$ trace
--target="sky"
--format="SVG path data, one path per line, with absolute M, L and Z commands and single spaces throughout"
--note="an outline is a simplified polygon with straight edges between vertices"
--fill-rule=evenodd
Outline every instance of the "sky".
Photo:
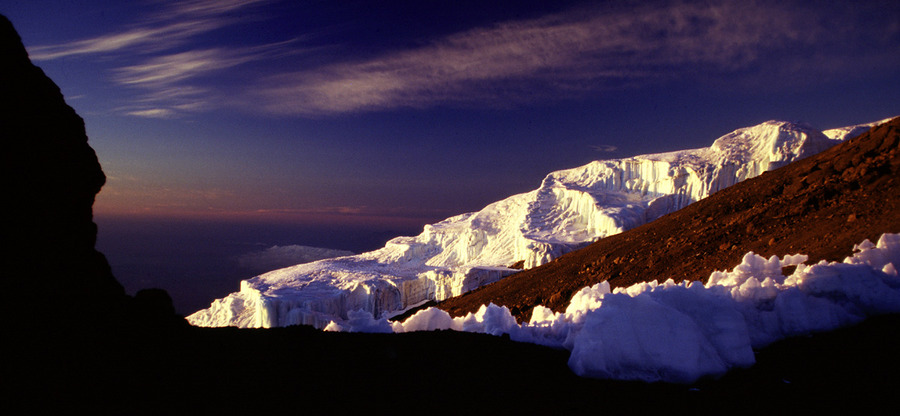
M 108 178 L 94 205 L 95 215 L 152 218 L 205 218 L 282 223 L 416 226 L 485 207 L 488 203 L 537 188 L 545 174 L 596 160 L 707 146 L 727 132 L 773 119 L 807 122 L 821 129 L 874 121 L 900 114 L 900 3 L 893 1 L 821 2 L 773 1 L 357 1 L 198 0 L 180 1 L 122 1 L 2 0 L 0 11 L 12 21 L 34 61 L 59 85 L 68 103 L 84 118 L 89 139 Z

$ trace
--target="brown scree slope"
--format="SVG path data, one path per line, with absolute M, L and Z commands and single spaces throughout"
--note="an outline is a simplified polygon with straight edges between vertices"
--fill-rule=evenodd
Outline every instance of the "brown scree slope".
M 589 246 L 561 257 L 546 265 L 521 272 L 467 294 L 441 302 L 438 306 L 455 316 L 461 316 L 491 302 L 509 307 L 519 321 L 528 321 L 533 307 L 540 304 L 562 312 L 576 290 L 607 280 L 612 287 L 626 287 L 638 282 L 674 280 L 706 280 L 713 271 L 738 265 L 745 253 L 751 251 L 764 256 L 808 253 L 810 264 L 821 260 L 838 261 L 851 254 L 853 245 L 867 239 L 876 242 L 881 233 L 900 232 L 900 118 L 896 118 L 857 137 L 819 154 L 737 184 L 683 209 L 637 228 L 600 240 Z

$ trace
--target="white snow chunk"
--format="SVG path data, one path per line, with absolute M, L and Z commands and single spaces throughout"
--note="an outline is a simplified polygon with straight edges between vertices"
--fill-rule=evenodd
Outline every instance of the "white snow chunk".
M 732 271 L 714 271 L 706 285 L 696 282 L 675 283 L 671 280 L 638 284 L 611 292 L 606 282 L 582 289 L 573 296 L 565 313 L 559 313 L 542 306 L 536 306 L 529 323 L 517 324 L 507 308 L 494 305 L 482 306 L 478 313 L 455 319 L 431 307 L 394 326 L 396 332 L 437 328 L 510 335 L 512 340 L 535 343 L 571 350 L 569 365 L 576 374 L 589 377 L 690 383 L 704 377 L 718 377 L 733 368 L 750 366 L 756 361 L 752 350 L 787 337 L 834 329 L 859 322 L 869 316 L 888 313 L 900 313 L 900 280 L 893 265 L 900 259 L 900 234 L 884 234 L 877 244 L 863 243 L 856 246 L 858 251 L 842 262 L 823 262 L 810 266 L 801 263 L 809 258 L 804 255 L 764 258 L 749 252 Z M 790 277 L 782 275 L 782 266 L 797 265 Z

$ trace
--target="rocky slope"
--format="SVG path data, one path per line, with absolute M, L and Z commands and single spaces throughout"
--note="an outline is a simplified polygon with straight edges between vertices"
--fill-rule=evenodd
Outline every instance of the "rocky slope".
M 462 296 L 442 302 L 439 306 L 457 317 L 476 310 L 480 305 L 490 303 L 508 306 L 520 320 L 528 321 L 535 305 L 542 304 L 558 311 L 562 311 L 575 291 L 602 281 L 608 281 L 612 287 L 626 287 L 638 282 L 657 280 L 706 280 L 712 271 L 732 267 L 739 263 L 746 252 L 752 251 L 765 257 L 795 253 L 809 254 L 809 264 L 822 260 L 839 261 L 851 254 L 850 249 L 865 238 L 876 241 L 882 233 L 900 232 L 900 194 L 900 118 L 873 128 L 861 136 L 816 155 L 730 187 L 686 208 L 624 233 L 608 237 L 538 268 L 527 270 Z

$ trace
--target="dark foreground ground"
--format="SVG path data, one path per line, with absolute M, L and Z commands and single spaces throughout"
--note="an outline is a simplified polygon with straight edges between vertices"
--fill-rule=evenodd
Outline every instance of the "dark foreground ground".
M 762 413 L 766 414 L 809 413 L 840 409 L 866 413 L 895 405 L 900 367 L 896 354 L 900 345 L 900 316 L 874 317 L 856 327 L 787 340 L 758 351 L 756 365 L 748 369 L 738 369 L 717 380 L 703 380 L 692 385 L 594 380 L 576 377 L 566 367 L 567 352 L 514 342 L 502 337 L 446 331 L 405 334 L 361 334 L 327 333 L 304 327 L 258 330 L 181 328 L 147 329 L 115 332 L 58 330 L 51 328 L 23 336 L 5 337 L 3 414 L 41 414 L 51 411 L 66 413 L 82 410 L 95 414 L 185 414 L 238 413 L 269 414 L 333 413 L 360 410 L 377 414 L 491 413 L 558 414 L 586 411 L 603 414 L 672 412 L 684 410 L 704 414 Z

